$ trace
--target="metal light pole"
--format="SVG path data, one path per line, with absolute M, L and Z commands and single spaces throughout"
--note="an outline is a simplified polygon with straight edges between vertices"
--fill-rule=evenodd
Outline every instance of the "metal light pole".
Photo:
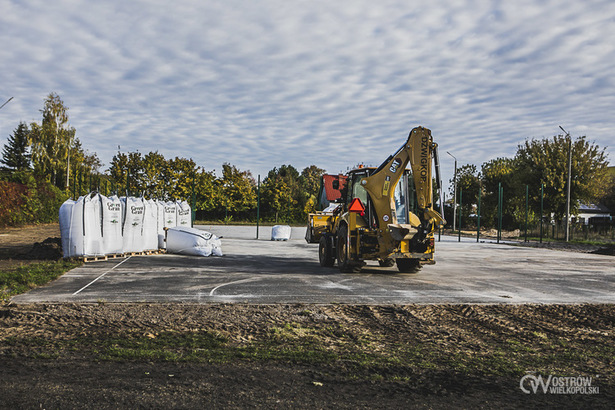
M 454 193 L 453 220 L 453 231 L 455 231 L 456 223 L 456 214 L 457 204 L 456 200 L 457 198 L 456 194 L 457 190 L 456 191 L 457 183 L 457 161 L 456 157 L 449 152 L 447 150 L 447 154 L 454 158 L 455 162 L 454 163 Z
M 0 110 L 2 108 L 11 101 L 14 97 L 10 97 L 7 101 L 0 106 Z
M 569 133 L 560 126 L 558 127 L 567 134 L 566 135 L 569 139 L 568 162 L 567 192 L 566 212 L 565 235 L 565 241 L 568 242 L 569 240 L 569 234 L 570 212 L 570 208 L 571 186 L 571 160 L 572 144 L 572 140 Z

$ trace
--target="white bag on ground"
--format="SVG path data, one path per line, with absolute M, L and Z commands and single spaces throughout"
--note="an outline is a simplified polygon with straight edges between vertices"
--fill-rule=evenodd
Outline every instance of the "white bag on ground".
M 276 225 L 272 227 L 272 233 L 271 240 L 281 241 L 281 240 L 285 241 L 290 239 L 291 235 L 291 227 L 288 225 Z
M 122 224 L 122 208 L 120 199 L 115 195 L 108 197 L 100 195 L 102 214 L 102 235 L 104 254 L 117 254 L 122 253 L 123 249 Z
M 211 233 L 194 228 L 186 227 L 175 227 L 167 229 L 166 236 L 167 239 L 166 244 L 168 253 L 180 254 L 198 256 L 208 256 L 212 255 L 219 256 L 223 256 L 220 239 Z
M 123 229 L 123 252 L 142 252 L 144 249 L 144 243 L 142 234 L 144 211 L 143 199 L 139 198 L 130 197 L 121 199 L 123 203 L 125 215 Z

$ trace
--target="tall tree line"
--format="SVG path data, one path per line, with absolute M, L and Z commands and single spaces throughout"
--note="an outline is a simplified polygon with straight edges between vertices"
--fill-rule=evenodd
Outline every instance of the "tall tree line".
M 568 152 L 570 146 L 572 162 L 570 194 L 571 192 L 570 210 L 572 215 L 578 213 L 580 203 L 614 203 L 613 188 L 615 181 L 609 174 L 607 157 L 604 149 L 588 141 L 585 135 L 573 140 L 571 136 L 557 135 L 550 138 L 530 139 L 519 145 L 515 156 L 510 158 L 497 158 L 483 163 L 480 170 L 473 164 L 468 164 L 459 168 L 456 177 L 450 180 L 451 186 L 450 199 L 453 195 L 452 188 L 456 181 L 458 202 L 461 190 L 463 204 L 462 215 L 466 222 L 473 219 L 469 217 L 476 212 L 480 191 L 481 207 L 481 226 L 494 227 L 496 223 L 498 210 L 498 192 L 501 187 L 503 194 L 503 223 L 506 228 L 514 229 L 524 225 L 526 214 L 526 191 L 529 223 L 535 223 L 539 221 L 541 205 L 545 216 L 553 217 L 555 221 L 560 222 L 565 219 L 567 196 Z

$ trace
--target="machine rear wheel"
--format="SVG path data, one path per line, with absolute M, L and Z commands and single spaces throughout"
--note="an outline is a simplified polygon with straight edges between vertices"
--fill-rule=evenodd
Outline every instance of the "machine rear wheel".
M 319 244 L 319 258 L 320 266 L 325 267 L 331 267 L 334 265 L 335 259 L 333 252 L 331 239 L 327 236 L 323 235 L 320 239 Z
M 402 258 L 396 260 L 397 267 L 399 272 L 406 273 L 415 273 L 419 272 L 422 267 L 418 259 Z

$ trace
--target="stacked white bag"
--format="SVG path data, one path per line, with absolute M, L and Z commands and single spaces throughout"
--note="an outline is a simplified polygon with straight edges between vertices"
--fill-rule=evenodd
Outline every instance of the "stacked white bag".
M 143 242 L 143 247 L 146 251 L 158 249 L 158 208 L 156 202 L 153 200 L 147 200 L 143 199 L 144 211 L 142 235 L 144 243 Z
M 143 228 L 144 210 L 143 200 L 141 198 L 129 197 L 122 197 L 121 199 L 124 211 L 123 236 L 123 252 L 142 252 L 144 248 Z
M 164 248 L 165 228 L 172 228 L 178 225 L 185 229 L 191 229 L 191 209 L 187 201 L 173 201 L 165 202 L 132 197 L 109 197 L 99 194 L 90 194 L 79 198 L 75 201 L 70 198 L 61 205 L 59 212 L 59 218 L 63 252 L 63 257 L 96 256 L 123 253 L 140 252 Z M 211 249 L 209 253 L 221 253 L 219 239 L 207 238 L 207 244 Z
M 106 197 L 101 194 L 102 222 L 102 237 L 104 254 L 113 254 L 122 253 L 123 249 L 122 222 L 123 217 L 122 210 L 122 205 L 120 199 L 116 196 Z
M 191 227 L 191 210 L 188 202 L 184 200 L 185 201 L 176 201 L 175 206 L 176 204 L 176 226 L 181 227 Z
M 102 238 L 102 219 L 101 199 L 99 194 L 79 197 L 77 201 L 67 200 L 60 208 L 59 216 L 63 250 L 64 257 L 83 256 L 97 256 L 105 254 Z
M 164 211 L 164 227 L 167 228 L 175 227 L 177 224 L 176 203 L 172 201 L 165 202 Z
M 157 230 L 158 244 L 158 248 L 163 249 L 165 248 L 165 229 L 164 231 L 165 225 L 165 208 L 166 204 L 164 201 L 156 200 L 157 212 Z
M 71 244 L 70 237 L 71 227 L 73 215 L 73 209 L 75 204 L 75 200 L 69 199 L 61 205 L 59 212 L 59 220 L 61 236 L 61 240 L 63 253 L 63 257 L 66 258 L 76 256 L 73 252 L 73 248 Z

